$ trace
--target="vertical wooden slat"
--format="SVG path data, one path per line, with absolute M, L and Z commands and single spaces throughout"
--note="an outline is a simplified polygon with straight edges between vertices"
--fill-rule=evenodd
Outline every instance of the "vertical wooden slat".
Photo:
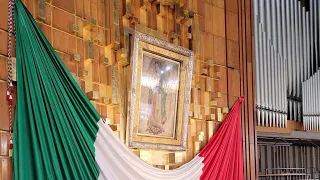
M 252 19 L 251 15 L 252 7 L 252 0 L 238 0 L 239 38 L 240 72 L 240 77 L 241 95 L 244 95 L 246 99 L 245 103 L 242 106 L 242 117 L 244 148 L 244 161 L 245 175 L 247 179 L 257 179 L 256 158 L 256 140 L 255 135 L 254 106 L 254 84 L 253 69 L 254 65 L 252 59 Z

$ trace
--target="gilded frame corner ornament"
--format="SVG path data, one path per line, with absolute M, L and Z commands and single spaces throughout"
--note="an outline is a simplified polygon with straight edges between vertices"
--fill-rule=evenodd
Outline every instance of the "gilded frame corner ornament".
M 192 76 L 193 70 L 194 53 L 186 48 L 172 44 L 143 33 L 136 31 L 134 33 L 134 46 L 132 54 L 132 70 L 131 93 L 129 107 L 130 112 L 129 115 L 129 130 L 128 141 L 129 147 L 136 148 L 158 149 L 171 150 L 185 150 L 187 142 L 187 131 L 189 111 L 190 105 Z M 143 54 L 145 51 L 153 53 L 176 61 L 180 63 L 179 91 L 178 96 L 176 118 L 175 137 L 171 138 L 147 136 L 142 135 L 138 133 L 139 113 L 141 90 L 141 81 Z

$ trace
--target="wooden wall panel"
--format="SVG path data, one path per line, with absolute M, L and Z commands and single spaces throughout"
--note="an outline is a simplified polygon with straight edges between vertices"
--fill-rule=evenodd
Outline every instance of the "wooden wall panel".
M 7 23 L 8 15 L 7 17 L 8 13 L 8 1 L 6 0 L 1 0 L 0 3 L 0 29 L 7 30 L 8 26 L 8 21 Z
M 5 31 L 0 30 L 0 54 L 3 55 L 7 55 L 8 51 L 7 53 L 7 43 L 8 37 L 7 39 L 8 33 Z
M 227 29 L 226 27 L 227 35 L 227 39 L 233 40 L 234 41 L 238 41 L 238 33 L 239 35 L 238 26 L 238 17 L 237 13 L 233 13 L 233 12 L 226 11 L 226 23 Z
M 235 13 L 239 14 L 238 13 L 238 4 L 239 4 L 238 0 L 225 0 L 226 6 L 226 11 L 232 12 Z
M 244 153 L 244 169 L 245 175 L 247 179 L 257 179 L 256 158 L 256 150 L 255 125 L 254 114 L 255 110 L 254 103 L 255 105 L 254 98 L 254 79 L 253 72 L 252 49 L 253 49 L 252 42 L 252 38 L 253 34 L 252 29 L 253 25 L 251 20 L 252 4 L 252 0 L 238 0 L 238 7 L 239 39 L 239 51 L 240 63 L 239 61 L 240 69 L 240 93 L 245 96 L 245 101 L 242 106 L 242 129 Z M 235 12 L 235 5 L 234 7 L 231 2 L 229 3 L 231 11 Z
M 213 27 L 213 34 L 221 37 L 225 37 L 225 15 L 225 10 L 215 6 L 213 6 L 212 13 L 212 17 L 214 17 L 211 23 L 211 24 L 215 25 Z
M 53 18 L 53 22 L 52 23 L 53 27 L 61 30 L 68 33 L 72 33 L 73 32 L 72 25 L 75 24 L 75 16 L 72 14 L 58 8 L 54 7 L 52 9 L 52 16 L 56 18 Z M 62 18 L 63 20 L 63 21 L 61 20 Z
M 225 66 L 226 64 L 226 39 L 223 37 L 218 36 L 214 35 L 213 40 L 213 59 L 215 63 L 220 65 Z
M 0 56 L 0 80 L 1 80 L 5 81 L 7 78 L 7 58 L 4 56 Z
M 80 17 L 84 17 L 84 7 L 83 0 L 76 0 L 75 3 L 75 7 L 76 15 Z
M 11 171 L 7 169 L 11 169 L 12 165 L 12 162 L 11 158 L 0 158 L 1 162 L 0 160 L 0 179 L 3 180 L 11 180 L 12 178 L 12 171 Z
M 213 9 L 217 9 L 213 7 L 213 5 L 206 3 L 204 5 L 204 11 L 205 27 L 205 31 L 212 34 L 213 32 L 213 28 L 214 28 L 213 26 L 214 24 L 219 26 L 219 24 L 217 24 L 212 21 L 214 16 L 212 15 Z M 222 9 L 219 10 L 222 12 L 222 10 Z M 220 13 L 222 14 L 223 14 L 223 13 Z
M 59 7 L 68 11 L 72 13 L 76 12 L 75 11 L 74 1 L 76 0 L 52 0 L 52 4 L 55 6 Z M 33 0 L 29 0 L 29 1 L 33 1 L 34 2 Z
M 130 75 L 128 68 L 118 64 L 120 59 L 116 54 L 126 48 L 123 34 L 125 28 L 136 28 L 139 23 L 139 27 L 176 44 L 189 48 L 196 52 L 195 71 L 193 78 L 193 88 L 198 90 L 198 94 L 201 99 L 198 104 L 191 103 L 191 111 L 198 112 L 197 116 L 193 115 L 189 120 L 190 130 L 188 148 L 185 152 L 171 152 L 177 160 L 169 168 L 175 168 L 188 161 L 206 144 L 208 139 L 207 134 L 213 134 L 216 130 L 208 129 L 221 123 L 216 120 L 206 119 L 211 112 L 215 116 L 222 108 L 231 108 L 234 103 L 240 95 L 246 95 L 246 100 L 242 109 L 242 117 L 244 160 L 246 179 L 255 179 L 255 131 L 253 117 L 254 108 L 253 103 L 253 70 L 251 32 L 251 0 L 188 0 L 182 5 L 163 6 L 163 12 L 157 1 L 145 1 L 147 6 L 143 7 L 143 1 L 139 0 L 46 0 L 46 21 L 36 20 L 47 38 L 52 44 L 67 67 L 79 80 L 80 87 L 86 92 L 94 90 L 101 94 L 100 99 L 93 101 L 94 105 L 102 117 L 110 117 L 115 126 L 122 125 L 121 132 L 115 131 L 124 141 L 125 127 L 124 112 L 126 103 L 122 102 L 123 96 L 118 105 L 111 105 L 109 101 L 102 98 L 104 96 L 110 98 L 112 93 L 117 91 L 125 94 L 123 89 L 112 89 L 111 72 L 111 66 L 106 67 L 105 54 L 109 57 L 108 61 L 118 69 L 118 80 L 124 85 L 121 79 Z M 5 93 L 7 41 L 7 0 L 0 0 L 0 93 Z M 166 157 L 170 155 L 165 151 L 154 150 L 148 152 L 152 159 L 143 159 L 163 169 L 166 159 L 158 160 L 159 156 Z M 0 115 L 4 114 L 0 119 L 0 130 L 8 130 L 7 103 L 0 95 Z M 3 179 L 11 177 L 11 159 L 2 159 L 0 175 Z M 37 9 L 36 0 L 23 0 L 34 16 Z M 92 62 L 88 61 L 90 51 L 88 40 L 93 42 L 93 53 Z M 209 109 L 208 102 L 204 100 L 206 96 L 215 104 Z M 131 1 L 131 16 L 127 10 L 126 4 Z M 203 133 L 207 135 L 201 141 L 198 135 Z M 74 60 L 74 54 L 80 55 L 79 61 Z M 96 24 L 89 27 L 90 20 L 96 21 Z M 79 27 L 78 32 L 73 29 L 73 23 Z M 0 142 L 5 144 L 6 139 L 0 137 Z M 141 154 L 146 153 L 141 149 Z
M 53 29 L 53 37 L 52 35 L 53 41 L 53 47 L 60 51 L 67 53 L 72 54 L 75 52 L 76 48 L 76 38 L 73 36 L 69 34 L 63 32 L 59 30 Z
M 220 8 L 224 8 L 225 4 L 225 0 L 211 0 L 213 1 L 213 5 Z
M 227 66 L 235 69 L 239 69 L 239 43 L 236 41 L 231 40 L 227 40 L 227 51 L 228 57 L 227 62 Z

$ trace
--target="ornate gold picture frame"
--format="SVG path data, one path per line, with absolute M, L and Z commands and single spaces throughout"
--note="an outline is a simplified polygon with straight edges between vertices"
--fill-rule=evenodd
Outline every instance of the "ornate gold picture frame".
M 129 120 L 129 138 L 128 136 L 129 147 L 138 148 L 166 149 L 167 150 L 186 150 L 186 145 L 187 129 L 190 101 L 190 92 L 192 80 L 193 62 L 194 56 L 193 52 L 187 49 L 136 31 L 134 33 L 134 42 L 132 66 L 131 98 L 129 107 L 130 111 Z

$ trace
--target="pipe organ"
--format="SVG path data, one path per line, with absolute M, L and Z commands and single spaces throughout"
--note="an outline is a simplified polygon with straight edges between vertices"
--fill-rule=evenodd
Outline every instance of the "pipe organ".
M 320 70 L 318 70 L 315 74 L 310 77 L 309 79 L 302 83 L 302 88 L 303 118 L 303 122 L 305 130 L 315 130 L 319 131 L 320 129 L 320 96 L 319 92 L 320 90 Z
M 256 84 L 256 116 L 258 126 L 287 127 L 287 120 L 304 121 L 307 128 L 311 129 L 316 128 L 320 128 L 319 117 L 315 119 L 315 114 L 319 113 L 319 99 L 314 99 L 318 96 L 319 75 L 317 73 L 320 63 L 319 53 L 320 7 L 320 1 L 316 0 L 254 0 L 254 40 Z

